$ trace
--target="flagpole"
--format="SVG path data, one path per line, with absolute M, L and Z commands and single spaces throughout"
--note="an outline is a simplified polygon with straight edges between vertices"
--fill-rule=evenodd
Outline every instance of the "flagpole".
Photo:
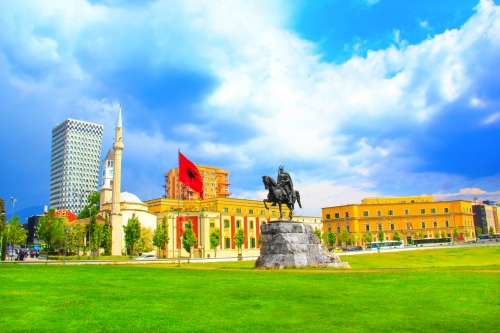
M 176 224 L 178 224 L 180 212 L 180 170 L 180 148 L 178 148 L 178 214 Z M 180 256 L 182 244 L 179 244 L 178 260 L 178 264 L 180 267 Z M 174 236 L 176 238 L 177 238 L 175 234 Z M 180 242 L 180 237 L 179 240 Z

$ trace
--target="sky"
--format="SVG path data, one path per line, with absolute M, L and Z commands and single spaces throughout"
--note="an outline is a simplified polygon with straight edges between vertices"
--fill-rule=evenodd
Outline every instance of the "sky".
M 6 199 L 7 213 L 11 214 L 10 197 L 17 198 L 15 210 L 49 204 L 51 130 L 68 117 L 104 125 L 102 159 L 111 146 L 120 102 L 123 108 L 124 141 L 122 187 L 144 200 L 162 197 L 165 172 L 177 166 L 177 149 L 193 162 L 229 170 L 233 197 L 259 199 L 266 196 L 261 175 L 276 177 L 280 164 L 290 173 L 304 208 L 295 210 L 298 215 L 321 215 L 321 208 L 359 202 L 365 197 L 433 194 L 437 200 L 480 198 L 500 201 L 500 0 L 435 0 L 225 1 L 150 1 L 90 0 L 3 1 L 0 7 L 0 196 Z

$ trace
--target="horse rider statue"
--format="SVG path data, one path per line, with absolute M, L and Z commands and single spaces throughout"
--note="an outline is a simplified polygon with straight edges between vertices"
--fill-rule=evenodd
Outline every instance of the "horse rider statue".
M 293 183 L 291 177 L 288 172 L 285 172 L 283 166 L 280 166 L 277 178 L 277 184 L 278 188 L 280 188 L 285 192 L 287 197 L 290 204 L 293 204 L 295 200 L 295 192 L 293 188 Z

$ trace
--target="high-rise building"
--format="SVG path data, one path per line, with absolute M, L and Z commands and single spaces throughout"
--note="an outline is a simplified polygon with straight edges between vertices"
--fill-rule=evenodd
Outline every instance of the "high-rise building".
M 228 198 L 231 194 L 229 187 L 231 184 L 229 177 L 230 172 L 219 168 L 210 166 L 196 165 L 203 179 L 204 187 L 204 198 Z M 179 168 L 177 167 L 164 174 L 165 180 L 165 185 L 164 183 L 165 191 L 164 198 L 179 199 L 179 194 L 181 199 L 199 199 L 199 193 L 194 191 L 188 186 L 179 183 Z
M 68 209 L 77 214 L 83 209 L 85 198 L 92 192 L 97 191 L 103 130 L 103 126 L 101 125 L 73 119 L 66 119 L 63 123 L 56 125 L 52 131 L 51 177 L 50 180 L 50 207 L 60 209 Z

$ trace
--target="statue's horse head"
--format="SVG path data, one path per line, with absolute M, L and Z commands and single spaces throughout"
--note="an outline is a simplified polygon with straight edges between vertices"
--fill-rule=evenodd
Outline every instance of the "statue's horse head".
M 265 189 L 269 189 L 275 187 L 277 184 L 272 177 L 265 175 L 266 176 L 262 176 L 264 185 L 265 185 Z

